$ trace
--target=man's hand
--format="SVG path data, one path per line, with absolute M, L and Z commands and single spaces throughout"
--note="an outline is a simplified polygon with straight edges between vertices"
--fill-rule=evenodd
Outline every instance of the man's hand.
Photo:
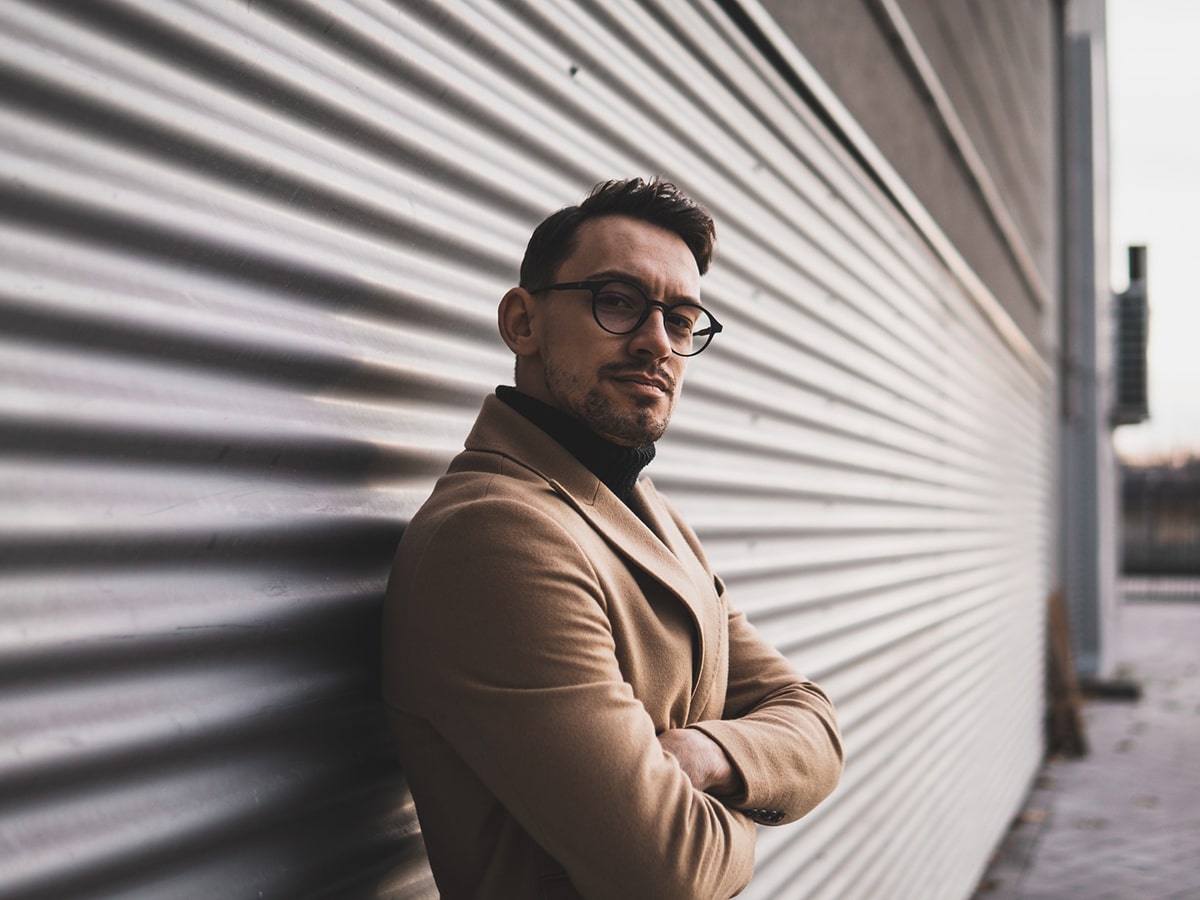
M 744 789 L 741 780 L 721 746 L 700 730 L 684 728 L 668 730 L 658 735 L 658 739 L 663 749 L 675 758 L 696 789 L 718 797 L 731 797 L 741 793 Z

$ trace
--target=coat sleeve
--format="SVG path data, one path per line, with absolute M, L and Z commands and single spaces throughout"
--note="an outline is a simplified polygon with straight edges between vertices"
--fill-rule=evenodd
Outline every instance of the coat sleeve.
M 725 708 L 721 721 L 702 721 L 693 725 L 721 745 L 740 775 L 745 788 L 744 795 L 726 800 L 731 806 L 745 810 L 760 824 L 784 824 L 803 817 L 833 791 L 842 771 L 843 751 L 833 706 L 821 688 L 797 674 L 790 662 L 754 629 L 742 612 L 729 608 L 729 677 Z M 718 589 L 725 591 L 718 578 Z
M 759 634 L 741 611 L 728 602 L 728 686 L 722 718 L 691 724 L 719 743 L 741 777 L 745 792 L 737 797 L 723 798 L 730 806 L 746 811 L 756 822 L 769 825 L 787 824 L 807 814 L 833 791 L 841 775 L 844 755 L 833 705 L 821 688 L 800 676 L 789 660 Z M 711 574 L 711 569 L 697 537 L 665 497 L 655 493 L 698 558 Z M 725 600 L 726 588 L 719 577 L 713 576 L 717 594 Z
M 753 872 L 755 828 L 749 817 L 694 789 L 679 765 L 660 748 L 652 721 L 620 673 L 599 576 L 569 533 L 546 513 L 520 504 L 483 500 L 447 517 L 430 537 L 405 576 L 411 599 L 405 603 L 404 626 L 412 659 L 406 669 L 418 682 L 409 693 L 420 697 L 420 711 L 516 820 L 567 872 L 580 893 L 590 897 L 727 898 L 746 886 Z

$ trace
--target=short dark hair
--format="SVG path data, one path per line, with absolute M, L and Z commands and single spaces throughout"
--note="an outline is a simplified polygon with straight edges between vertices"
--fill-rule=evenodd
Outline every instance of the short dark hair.
M 532 233 L 520 268 L 520 285 L 528 290 L 546 286 L 554 280 L 558 267 L 575 251 L 578 228 L 586 221 L 604 216 L 621 215 L 644 221 L 678 234 L 692 252 L 701 275 L 705 274 L 710 264 L 716 239 L 714 222 L 707 211 L 671 182 L 654 178 L 648 181 L 635 178 L 598 183 L 580 204 L 560 209 L 541 222 Z

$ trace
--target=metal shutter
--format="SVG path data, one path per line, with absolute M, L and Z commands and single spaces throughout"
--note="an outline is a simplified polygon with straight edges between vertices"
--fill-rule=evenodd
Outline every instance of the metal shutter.
M 719 258 L 705 291 L 728 330 L 691 368 L 684 402 L 651 474 L 692 520 L 737 601 L 839 704 L 850 759 L 836 797 L 799 825 L 762 831 L 753 897 L 964 897 L 1020 799 L 1040 756 L 1041 613 L 1049 576 L 1050 377 L 963 287 L 717 2 L 591 2 L 107 2 L 64 4 L 11 1 L 0 6 L 0 343 L 0 458 L 6 510 L 0 547 L 0 857 L 0 892 L 10 896 L 247 897 L 370 896 L 389 866 L 402 897 L 433 896 L 412 813 L 385 741 L 375 689 L 377 609 L 395 540 L 466 432 L 483 394 L 509 377 L 511 363 L 494 333 L 494 311 L 535 221 L 605 177 L 663 172 L 705 201 L 719 220 Z

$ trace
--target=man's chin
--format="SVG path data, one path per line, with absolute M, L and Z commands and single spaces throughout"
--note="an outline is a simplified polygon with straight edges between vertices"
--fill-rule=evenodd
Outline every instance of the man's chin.
M 588 423 L 596 433 L 614 443 L 624 446 L 635 448 L 657 441 L 666 432 L 667 420 L 647 417 L 632 417 L 634 418 L 614 419 L 610 418 L 600 422 Z
M 593 432 L 616 444 L 631 447 L 638 447 L 658 440 L 666 430 L 673 405 L 668 397 L 640 398 L 634 403 L 629 396 L 610 397 L 597 390 L 592 390 L 586 397 L 579 416 Z

